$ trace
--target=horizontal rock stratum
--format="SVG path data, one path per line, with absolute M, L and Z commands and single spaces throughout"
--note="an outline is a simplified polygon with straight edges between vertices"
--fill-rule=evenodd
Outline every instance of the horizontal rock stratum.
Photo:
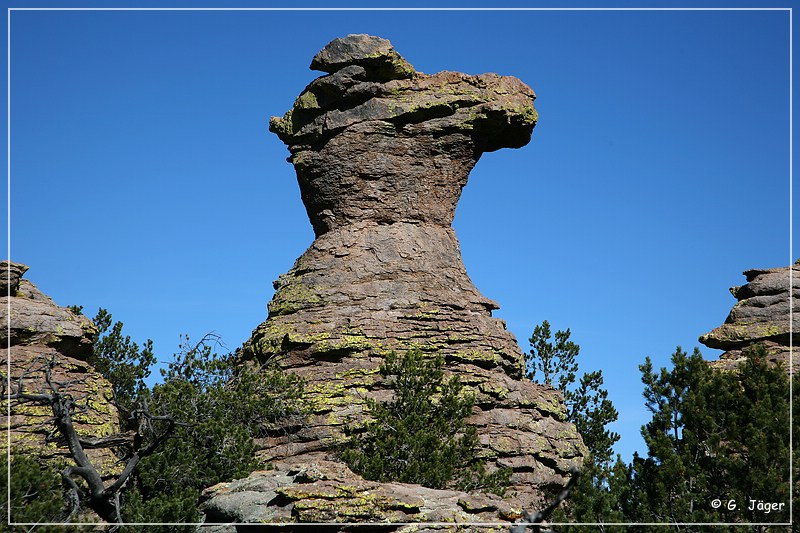
M 743 272 L 748 283 L 730 288 L 730 292 L 737 300 L 724 323 L 710 332 L 700 336 L 699 341 L 710 348 L 725 350 L 718 361 L 712 363 L 721 368 L 733 368 L 745 358 L 745 351 L 758 343 L 765 348 L 769 359 L 784 364 L 787 369 L 792 361 L 791 373 L 795 373 L 800 365 L 800 358 L 791 356 L 791 346 L 797 346 L 800 341 L 800 259 L 793 266 L 768 269 L 750 269 Z M 790 313 L 790 300 L 794 306 Z
M 305 376 L 314 414 L 307 427 L 263 441 L 262 455 L 280 464 L 329 464 L 337 459 L 327 450 L 343 438 L 343 427 L 361 424 L 365 397 L 388 398 L 378 368 L 385 354 L 415 347 L 426 353 L 444 355 L 448 374 L 456 375 L 476 394 L 477 403 L 470 421 L 478 427 L 483 456 L 492 468 L 513 468 L 509 505 L 494 504 L 480 519 L 511 520 L 498 515 L 500 507 L 535 508 L 548 492 L 566 484 L 570 469 L 581 465 L 586 450 L 574 427 L 566 421 L 562 398 L 552 387 L 535 384 L 524 378 L 524 360 L 516 339 L 492 313 L 499 305 L 481 294 L 467 275 L 452 224 L 458 199 L 471 171 L 483 152 L 527 145 L 537 120 L 533 90 L 516 78 L 494 74 L 468 75 L 455 72 L 419 73 L 386 40 L 366 35 L 352 35 L 332 41 L 314 57 L 310 67 L 328 73 L 310 83 L 283 117 L 272 117 L 269 127 L 287 146 L 316 239 L 289 272 L 277 279 L 267 321 L 257 327 L 243 349 L 244 356 L 262 361 L 277 358 L 286 370 Z M 234 488 L 216 487 L 208 507 L 217 519 L 275 515 L 263 497 L 249 513 L 238 506 Z M 294 507 L 278 512 L 284 521 L 313 515 L 301 490 L 279 489 Z M 260 481 L 236 486 L 276 486 L 293 483 L 297 475 L 278 469 L 257 475 Z M 343 522 L 353 518 L 335 505 L 326 505 L 325 522 Z M 401 505 L 390 520 L 421 521 L 426 513 L 403 511 Z M 387 493 L 369 481 L 370 490 Z

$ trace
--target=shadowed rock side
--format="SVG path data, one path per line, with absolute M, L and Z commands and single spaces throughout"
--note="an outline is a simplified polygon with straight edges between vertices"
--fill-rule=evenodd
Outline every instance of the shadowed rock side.
M 744 359 L 744 349 L 757 344 L 763 345 L 766 349 L 770 360 L 782 362 L 788 369 L 790 360 L 790 289 L 794 307 L 791 314 L 793 319 L 792 330 L 792 345 L 796 347 L 800 338 L 800 260 L 790 267 L 767 269 L 751 269 L 743 272 L 748 283 L 730 289 L 737 302 L 722 325 L 698 338 L 701 343 L 711 348 L 725 350 L 718 361 L 711 362 L 714 366 L 728 369 L 733 368 Z M 800 363 L 794 356 L 792 373 L 796 372 Z
M 388 398 L 377 369 L 386 353 L 414 348 L 445 355 L 448 373 L 455 374 L 476 393 L 477 403 L 471 422 L 478 426 L 483 455 L 491 465 L 514 468 L 511 493 L 519 504 L 528 506 L 542 499 L 542 490 L 564 486 L 570 468 L 581 464 L 585 449 L 573 426 L 565 421 L 562 399 L 554 389 L 524 380 L 523 356 L 514 336 L 491 314 L 498 304 L 480 294 L 466 273 L 452 224 L 456 205 L 469 173 L 483 152 L 527 144 L 537 118 L 532 90 L 516 78 L 487 74 L 472 76 L 448 71 L 430 75 L 417 72 L 384 39 L 359 34 L 331 41 L 313 60 L 311 67 L 328 73 L 309 84 L 282 118 L 272 117 L 269 128 L 287 144 L 316 239 L 290 270 L 275 282 L 276 293 L 269 305 L 269 315 L 244 346 L 243 354 L 264 361 L 278 356 L 284 367 L 305 377 L 315 413 L 308 426 L 288 437 L 264 438 L 262 454 L 267 459 L 329 460 L 328 445 L 342 438 L 344 425 L 360 424 L 365 397 Z M 346 521 L 334 512 L 329 521 Z
M 86 404 L 87 409 L 74 415 L 73 419 L 79 435 L 88 438 L 97 438 L 119 433 L 118 412 L 111 402 L 113 397 L 110 383 L 97 373 L 85 360 L 91 353 L 97 329 L 89 319 L 57 305 L 31 282 L 22 278 L 28 266 L 0 260 L 0 340 L 3 374 L 10 357 L 11 379 L 13 385 L 23 375 L 26 392 L 41 392 L 44 386 L 43 365 L 52 360 L 52 382 L 69 390 L 80 405 Z M 9 427 L 12 449 L 33 454 L 39 458 L 47 461 L 70 458 L 66 443 L 55 433 L 51 408 L 47 405 L 12 401 L 9 419 L 6 414 L 5 398 L 1 420 L 4 429 Z M 86 449 L 87 454 L 103 475 L 120 472 L 120 464 L 109 449 Z M 9 302 L 11 314 L 8 316 Z

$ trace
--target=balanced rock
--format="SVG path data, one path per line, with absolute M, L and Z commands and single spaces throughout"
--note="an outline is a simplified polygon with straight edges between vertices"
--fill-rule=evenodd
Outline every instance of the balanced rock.
M 506 147 L 519 148 L 529 142 L 537 117 L 533 91 L 517 78 L 488 74 L 473 76 L 449 71 L 431 75 L 416 72 L 384 39 L 363 35 L 351 35 L 331 42 L 314 58 L 311 67 L 329 73 L 310 83 L 283 117 L 270 119 L 270 128 L 289 148 L 304 202 L 316 236 L 311 246 L 275 284 L 276 293 L 269 305 L 269 315 L 243 347 L 244 356 L 262 361 L 278 358 L 284 368 L 305 377 L 314 415 L 305 428 L 261 441 L 263 458 L 278 461 L 292 459 L 303 462 L 335 460 L 330 445 L 342 441 L 344 428 L 363 423 L 365 398 L 386 399 L 388 394 L 378 370 L 384 355 L 413 348 L 445 357 L 447 373 L 460 377 L 476 396 L 476 406 L 469 422 L 477 426 L 484 457 L 492 469 L 505 466 L 514 469 L 509 492 L 520 506 L 533 507 L 567 481 L 570 469 L 581 466 L 586 449 L 574 427 L 566 421 L 562 398 L 552 387 L 535 384 L 524 378 L 524 359 L 515 338 L 492 313 L 498 304 L 483 296 L 468 277 L 451 223 L 463 186 L 482 153 Z M 327 516 L 328 521 L 348 521 L 347 516 Z
M 87 363 L 97 332 L 95 325 L 87 318 L 57 305 L 31 282 L 21 278 L 28 269 L 25 265 L 0 260 L 3 293 L 0 297 L 0 342 L 4 373 L 9 362 L 12 391 L 16 389 L 21 378 L 24 392 L 47 392 L 44 369 L 49 365 L 52 385 L 68 390 L 79 405 L 85 405 L 87 409 L 75 413 L 73 418 L 78 435 L 85 438 L 99 438 L 120 432 L 118 413 L 112 402 L 111 385 Z M 46 461 L 71 458 L 65 443 L 54 429 L 51 406 L 12 399 L 9 418 L 4 404 L 1 420 L 4 428 L 10 428 L 11 447 L 15 452 L 28 453 Z M 114 454 L 109 449 L 86 449 L 87 453 L 102 475 L 116 473 L 120 467 Z
M 698 338 L 701 343 L 711 348 L 726 350 L 714 364 L 719 368 L 732 368 L 745 358 L 745 350 L 750 347 L 759 344 L 766 348 L 768 358 L 773 361 L 781 361 L 788 369 L 790 358 L 790 314 L 792 319 L 791 329 L 792 333 L 791 344 L 796 346 L 800 340 L 800 260 L 791 266 L 769 269 L 751 269 L 744 272 L 747 281 L 745 285 L 730 288 L 730 292 L 738 300 L 722 325 Z M 795 358 L 793 363 L 792 374 L 796 371 L 800 362 Z M 794 307 L 790 313 L 790 290 Z

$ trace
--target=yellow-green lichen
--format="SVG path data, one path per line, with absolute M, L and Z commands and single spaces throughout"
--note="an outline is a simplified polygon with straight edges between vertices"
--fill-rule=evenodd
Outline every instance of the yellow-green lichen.
M 324 340 L 316 344 L 313 352 L 321 354 L 332 352 L 342 352 L 344 351 L 352 353 L 363 352 L 379 352 L 383 347 L 382 343 L 374 339 L 369 338 L 364 335 L 355 334 L 355 335 L 342 334 L 335 340 Z
M 307 110 L 313 109 L 317 109 L 320 107 L 317 100 L 316 96 L 310 91 L 306 91 L 301 93 L 296 100 L 293 107 L 296 109 Z
M 508 389 L 500 385 L 493 385 L 488 382 L 483 382 L 478 385 L 478 389 L 483 393 L 498 399 L 503 399 L 507 398 L 508 394 Z
M 283 345 L 285 341 L 295 344 L 301 345 L 305 344 L 310 345 L 316 343 L 323 342 L 330 338 L 330 332 L 306 333 L 299 333 L 294 325 L 270 320 L 260 326 L 254 335 L 248 346 L 258 358 L 266 358 L 283 350 Z
M 498 351 L 479 351 L 475 351 L 463 352 L 459 351 L 448 355 L 448 358 L 462 362 L 475 364 L 479 366 L 495 366 L 499 365 L 500 359 Z
M 318 288 L 311 286 L 307 286 L 298 279 L 280 286 L 268 307 L 271 316 L 279 316 L 293 313 L 302 309 L 322 305 L 323 301 L 318 292 Z
M 496 451 L 501 454 L 510 454 L 519 452 L 519 443 L 515 440 L 507 436 L 503 435 L 496 438 L 490 442 L 490 447 Z
M 306 386 L 306 396 L 309 402 L 311 411 L 316 414 L 325 414 L 334 411 L 338 408 L 351 406 L 355 404 L 363 403 L 363 398 L 367 394 L 367 389 L 363 388 L 350 388 L 341 383 L 317 383 Z
M 379 373 L 379 368 L 377 367 L 367 369 L 361 368 L 354 368 L 344 372 L 335 374 L 336 378 L 345 382 L 351 386 L 358 386 L 367 387 L 372 385 L 376 382 L 376 378 Z

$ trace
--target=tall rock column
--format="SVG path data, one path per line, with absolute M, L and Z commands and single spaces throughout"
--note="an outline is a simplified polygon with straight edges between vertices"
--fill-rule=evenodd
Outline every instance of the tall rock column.
M 386 353 L 414 348 L 445 355 L 448 373 L 456 374 L 476 393 L 477 403 L 471 422 L 478 426 L 484 456 L 495 465 L 514 468 L 513 491 L 537 500 L 543 487 L 562 486 L 570 468 L 581 464 L 584 447 L 573 426 L 565 422 L 563 402 L 556 390 L 524 380 L 523 356 L 514 336 L 491 314 L 498 304 L 480 294 L 467 275 L 452 224 L 460 193 L 481 153 L 506 147 L 519 148 L 528 143 L 537 118 L 533 91 L 517 78 L 488 74 L 472 76 L 454 72 L 418 73 L 384 39 L 363 35 L 352 35 L 332 41 L 314 57 L 310 68 L 328 73 L 309 84 L 283 118 L 272 117 L 269 129 L 287 144 L 316 239 L 290 270 L 275 282 L 276 293 L 269 305 L 269 315 L 244 346 L 245 355 L 262 360 L 280 357 L 284 367 L 305 377 L 315 413 L 310 426 L 290 436 L 265 439 L 263 455 L 275 459 L 303 455 L 309 459 L 327 457 L 327 445 L 341 438 L 343 425 L 360 423 L 365 397 L 386 398 L 377 369 Z

